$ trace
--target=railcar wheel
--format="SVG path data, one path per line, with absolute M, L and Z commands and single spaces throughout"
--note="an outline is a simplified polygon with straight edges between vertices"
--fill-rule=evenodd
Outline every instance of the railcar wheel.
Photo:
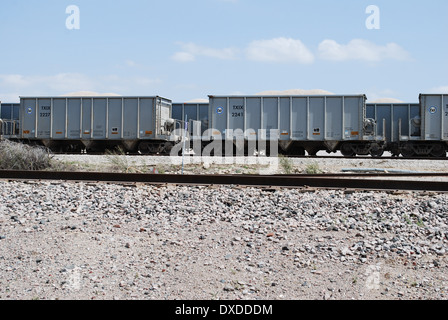
M 430 156 L 439 158 L 446 157 L 446 151 L 443 145 L 439 144 L 434 144 L 431 153 L 430 151 Z
M 402 153 L 401 153 L 404 158 L 411 158 L 415 156 L 415 152 L 411 151 L 402 151 Z
M 412 145 L 407 144 L 409 145 L 405 145 L 405 146 L 401 151 L 402 156 L 406 158 L 410 158 L 415 156 L 416 154 L 412 146 Z
M 173 144 L 168 142 L 166 144 L 165 142 L 164 152 L 165 154 L 170 155 L 171 153 L 172 147 L 173 149 Z
M 150 154 L 150 146 L 148 142 L 141 142 L 139 145 L 138 149 L 140 153 L 146 155 Z
M 352 157 L 356 154 L 355 153 L 353 149 L 351 144 L 349 143 L 343 143 L 341 146 L 340 150 L 341 154 L 345 157 Z
M 382 148 L 377 144 L 373 144 L 371 147 L 370 152 L 371 156 L 377 158 L 381 157 L 384 153 L 384 149 Z

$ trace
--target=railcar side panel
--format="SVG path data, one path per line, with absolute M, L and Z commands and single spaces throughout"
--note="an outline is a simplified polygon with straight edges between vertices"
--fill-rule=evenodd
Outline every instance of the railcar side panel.
M 73 99 L 67 99 L 67 117 L 60 120 L 65 120 L 67 130 L 65 138 L 71 140 L 79 140 L 81 137 L 81 108 L 82 98 L 77 99 L 75 98 Z
M 326 100 L 325 113 L 326 111 L 325 118 L 325 135 L 324 140 L 330 140 L 337 141 L 342 140 L 342 136 L 343 130 L 342 131 L 343 121 L 342 117 L 343 111 L 343 99 L 338 98 L 334 98 L 328 97 Z
M 422 118 L 422 136 L 424 140 L 433 140 L 431 141 L 439 140 L 448 141 L 448 95 L 444 94 L 420 94 L 420 102 Z
M 343 136 L 343 140 L 362 140 L 363 134 L 363 124 L 365 112 L 365 97 L 343 97 L 344 110 L 343 115 L 344 131 Z
M 307 140 L 308 128 L 308 106 L 306 98 L 292 98 L 291 122 L 291 130 L 292 134 L 290 140 L 303 141 Z
M 264 133 L 265 137 L 261 137 L 267 140 L 278 140 L 279 138 L 278 132 L 279 126 L 279 116 L 280 118 L 279 111 L 280 113 L 279 98 L 277 97 L 268 97 L 263 99 L 261 107 L 262 107 L 262 121 L 260 129 L 265 129 Z
M 310 97 L 309 100 L 308 114 L 309 116 L 309 125 L 308 140 L 323 141 L 325 134 L 325 98 L 321 97 Z
M 259 133 L 259 129 L 261 129 L 261 119 L 262 115 L 261 104 L 262 98 L 258 97 L 245 97 L 246 104 L 245 108 L 243 107 L 244 116 L 246 120 L 245 121 L 245 131 L 251 131 L 248 133 L 254 137 L 250 138 L 256 137 L 256 139 L 260 139 Z M 233 113 L 234 107 L 239 105 L 240 98 L 231 98 L 230 101 L 234 101 L 237 100 L 237 103 L 231 103 L 229 113 Z M 244 127 L 239 127 L 240 129 L 244 130 Z M 234 130 L 238 128 L 238 127 L 233 127 Z
M 57 140 L 65 139 L 66 127 L 66 118 L 67 120 L 66 113 L 67 110 L 66 105 L 66 99 L 53 99 L 52 110 L 51 116 L 53 120 L 52 131 L 51 138 Z
M 145 99 L 141 98 L 140 101 L 140 121 L 139 125 L 140 129 L 140 138 L 144 140 L 153 139 L 156 137 L 155 119 L 156 115 L 155 104 L 153 99 Z
M 137 128 L 138 120 L 138 98 L 130 98 L 124 100 L 123 113 L 123 126 L 122 131 L 119 136 L 127 140 L 133 140 L 138 138 L 138 132 Z
M 93 98 L 93 131 L 92 140 L 99 140 L 106 139 L 106 130 L 107 130 L 106 126 L 108 114 L 107 113 L 107 98 Z
M 108 134 L 108 138 L 111 140 L 120 140 L 121 138 L 122 129 L 123 109 L 123 99 L 118 98 L 116 99 L 109 99 L 108 104 L 109 102 L 108 109 L 108 126 L 107 130 Z
M 82 120 L 81 136 L 83 140 L 87 140 L 91 139 L 93 130 L 93 124 L 92 120 L 93 116 L 93 99 L 89 98 L 83 98 L 82 101 Z
M 227 107 L 229 108 L 228 118 L 227 116 L 228 125 L 227 128 L 234 130 L 239 129 L 244 131 L 246 115 L 244 113 L 244 99 L 240 98 L 231 98 Z M 241 137 L 241 132 L 235 132 L 231 133 L 231 131 L 227 132 L 225 129 L 222 133 L 229 134 L 235 134 Z
M 21 134 L 24 139 L 34 139 L 36 130 L 35 131 L 36 125 L 36 113 L 37 100 L 32 98 L 28 99 L 21 99 L 21 110 L 20 119 L 22 130 Z
M 283 97 L 278 100 L 280 100 L 280 104 L 279 117 L 280 115 L 279 124 L 279 140 L 283 141 L 287 141 L 291 139 L 291 100 L 292 99 Z
M 35 137 L 39 139 L 50 139 L 51 133 L 50 134 L 51 119 L 51 115 L 52 103 L 51 99 L 38 99 L 37 102 L 36 118 L 35 119 L 37 122 L 35 127 L 37 128 Z

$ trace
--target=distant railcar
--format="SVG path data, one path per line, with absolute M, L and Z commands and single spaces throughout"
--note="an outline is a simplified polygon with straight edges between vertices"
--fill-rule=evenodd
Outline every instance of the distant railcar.
M 279 152 L 291 155 L 305 155 L 305 151 L 310 155 L 314 155 L 321 150 L 329 152 L 341 151 L 343 155 L 348 156 L 372 154 L 374 156 L 380 156 L 383 151 L 383 140 L 376 140 L 374 128 L 370 126 L 365 117 L 366 109 L 366 95 L 331 95 L 327 96 L 209 96 L 209 106 L 210 128 L 215 139 L 229 139 L 228 133 L 243 132 L 247 147 L 249 139 L 266 140 L 268 145 L 273 141 L 278 142 Z
M 171 133 L 174 128 L 174 122 L 171 116 L 171 100 L 157 96 L 147 97 L 90 97 L 20 97 L 20 139 L 33 143 L 42 144 L 53 150 L 62 151 L 78 151 L 84 149 L 88 151 L 102 150 L 119 146 L 125 150 L 131 152 L 139 151 L 144 154 L 155 153 L 169 153 L 173 145 Z
M 420 140 L 407 141 L 402 144 L 401 148 L 403 156 L 421 156 L 444 157 L 446 156 L 448 137 L 448 94 L 419 94 L 421 125 L 421 133 Z
M 420 105 L 417 103 L 367 103 L 366 117 L 369 119 L 373 119 L 376 123 L 375 135 L 384 137 L 386 143 L 385 150 L 390 152 L 396 156 L 400 155 L 403 151 L 403 146 L 405 142 L 412 141 L 416 141 L 421 139 L 421 126 Z
M 192 102 L 188 103 L 172 103 L 172 118 L 178 121 L 183 123 L 187 120 L 190 124 L 191 121 L 198 121 L 201 125 L 199 135 L 203 135 L 208 128 L 209 124 L 209 109 L 208 111 L 209 103 L 199 103 Z M 189 134 L 193 134 L 193 128 L 194 127 L 190 126 Z
M 9 138 L 17 136 L 19 133 L 19 126 L 20 104 L 16 103 L 0 103 L 0 134 L 5 138 Z

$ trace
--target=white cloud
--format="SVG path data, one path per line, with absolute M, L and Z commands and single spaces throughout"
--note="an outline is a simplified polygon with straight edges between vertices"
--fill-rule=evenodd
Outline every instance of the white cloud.
M 300 40 L 282 37 L 269 40 L 257 40 L 250 43 L 246 50 L 246 56 L 249 60 L 269 62 L 295 62 L 303 64 L 309 64 L 314 62 L 314 56 L 311 52 Z
M 267 62 L 289 62 L 307 64 L 314 62 L 314 56 L 308 48 L 299 40 L 282 37 L 268 40 L 257 40 L 250 43 L 245 50 L 245 57 L 247 60 Z M 188 62 L 195 61 L 197 57 L 208 57 L 223 60 L 235 60 L 240 58 L 241 49 L 229 47 L 231 48 L 218 49 L 202 46 L 192 43 L 181 43 L 182 51 L 175 53 L 172 57 L 173 60 L 180 62 Z
M 437 93 L 444 94 L 448 94 L 448 86 L 441 86 L 439 87 L 433 88 L 429 90 L 431 94 L 432 93 Z
M 201 46 L 195 44 L 190 42 L 191 43 L 181 43 L 182 51 L 175 53 L 172 57 L 172 59 L 181 62 L 187 62 L 194 61 L 197 56 L 201 56 L 214 58 L 222 60 L 232 60 L 237 59 L 238 54 L 239 50 L 235 48 L 228 48 L 218 49 Z
M 17 86 L 19 87 L 26 86 L 28 83 L 24 76 L 16 74 L 11 74 L 9 75 L 0 75 L 0 84 L 1 82 L 3 86 L 3 83 L 8 84 L 12 86 Z
M 134 61 L 129 59 L 125 61 L 126 66 L 133 68 L 134 67 L 138 67 L 139 65 Z
M 192 54 L 188 52 L 176 52 L 172 57 L 173 60 L 180 62 L 190 62 L 195 60 L 195 56 Z
M 129 77 L 124 77 L 116 75 L 112 75 L 93 77 L 79 73 L 61 73 L 54 75 L 30 75 L 8 74 L 0 74 L 0 100 L 4 102 L 14 102 L 18 100 L 19 96 L 46 95 L 56 95 L 65 94 L 68 92 L 89 91 L 98 92 L 108 92 L 112 91 L 121 92 L 127 92 L 139 90 L 146 92 L 153 87 L 161 83 L 160 79 L 137 76 Z
M 89 87 L 93 85 L 92 80 L 86 76 L 78 73 L 61 73 L 56 75 L 44 76 L 28 76 L 16 74 L 8 74 L 4 75 L 0 74 L 0 87 L 3 89 L 11 88 L 17 90 L 26 90 L 33 89 L 37 87 L 42 87 L 52 91 L 64 91 L 68 90 L 77 91 L 85 87 Z
M 176 61 L 181 62 L 189 62 L 194 61 L 199 57 L 206 57 L 224 60 L 234 60 L 242 58 L 251 61 L 286 63 L 312 64 L 315 60 L 315 56 L 301 40 L 291 38 L 279 37 L 274 39 L 262 40 L 255 40 L 248 44 L 244 50 L 232 47 L 221 49 L 217 49 L 198 45 L 194 43 L 178 43 L 182 47 L 182 51 L 176 52 L 171 58 Z M 334 40 L 327 39 L 321 42 L 318 47 L 317 54 L 320 59 L 334 61 L 342 61 L 357 60 L 371 62 L 377 62 L 385 60 L 389 60 L 408 61 L 412 59 L 410 53 L 395 43 L 389 43 L 385 45 L 379 45 L 364 39 L 353 39 L 347 44 L 340 44 Z
M 19 96 L 21 95 L 18 93 L 1 93 L 0 91 L 0 102 L 5 103 L 19 103 L 20 101 Z
M 346 45 L 340 44 L 333 40 L 326 39 L 319 44 L 318 50 L 320 59 L 336 61 L 359 60 L 371 62 L 376 62 L 386 60 L 397 60 L 401 61 L 410 59 L 410 54 L 396 43 L 389 43 L 385 45 L 378 45 L 369 41 L 361 39 L 353 39 Z

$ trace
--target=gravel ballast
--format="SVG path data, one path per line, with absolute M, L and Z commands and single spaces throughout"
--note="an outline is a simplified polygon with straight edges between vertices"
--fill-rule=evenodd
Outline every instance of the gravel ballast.
M 0 182 L 0 300 L 103 299 L 186 299 L 241 299 L 245 300 L 266 299 L 294 300 L 299 299 L 447 299 L 448 201 L 447 194 L 398 192 L 363 192 L 328 190 L 223 187 L 126 185 L 56 182 Z

